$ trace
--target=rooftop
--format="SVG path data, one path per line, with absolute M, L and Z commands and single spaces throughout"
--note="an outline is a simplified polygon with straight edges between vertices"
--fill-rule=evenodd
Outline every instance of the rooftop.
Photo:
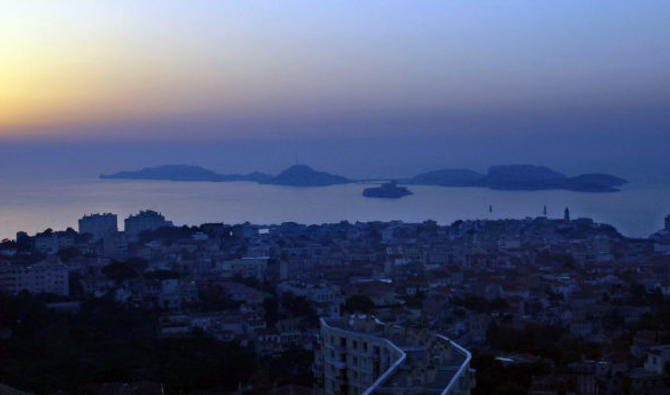
M 404 393 L 442 394 L 457 381 L 456 379 L 468 366 L 470 358 L 470 353 L 447 338 L 431 330 L 394 325 L 388 325 L 371 316 L 361 314 L 350 316 L 346 318 L 330 318 L 321 320 L 328 326 L 356 333 L 362 333 L 386 339 L 404 353 L 404 360 L 402 357 L 392 365 L 390 369 L 381 376 L 382 380 L 373 385 L 375 393 L 393 392 L 393 390 L 402 389 L 414 391 Z
M 91 214 L 86 214 L 81 218 L 84 219 L 92 218 L 107 217 L 117 217 L 116 214 L 110 213 L 93 213 Z

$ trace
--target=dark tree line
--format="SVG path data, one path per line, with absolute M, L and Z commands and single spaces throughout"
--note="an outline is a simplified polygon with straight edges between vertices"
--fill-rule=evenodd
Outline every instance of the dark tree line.
M 46 308 L 47 298 L 22 294 L 16 297 L 0 296 L 0 328 L 11 329 L 11 337 L 0 339 L 0 381 L 19 389 L 40 393 L 54 393 L 57 389 L 76 394 L 86 383 L 151 381 L 165 384 L 169 394 L 199 391 L 233 391 L 241 384 L 249 384 L 254 376 L 265 375 L 271 383 L 282 381 L 300 383 L 311 378 L 305 372 L 305 365 L 311 363 L 311 355 L 293 354 L 284 357 L 283 371 L 273 361 L 259 359 L 252 350 L 235 343 L 220 342 L 199 333 L 177 338 L 161 338 L 157 336 L 157 317 L 154 312 L 124 307 L 107 298 L 86 300 L 78 313 L 71 314 L 57 313 Z

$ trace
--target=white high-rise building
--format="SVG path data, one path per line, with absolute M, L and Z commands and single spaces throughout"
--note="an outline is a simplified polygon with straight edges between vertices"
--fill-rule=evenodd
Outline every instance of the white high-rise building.
M 317 380 L 317 392 L 326 395 L 362 395 L 377 394 L 402 395 L 416 394 L 469 395 L 474 385 L 474 372 L 470 367 L 471 354 L 467 350 L 445 337 L 431 330 L 410 328 L 396 325 L 386 325 L 372 316 L 356 315 L 343 318 L 321 318 L 320 346 L 315 353 L 314 373 Z

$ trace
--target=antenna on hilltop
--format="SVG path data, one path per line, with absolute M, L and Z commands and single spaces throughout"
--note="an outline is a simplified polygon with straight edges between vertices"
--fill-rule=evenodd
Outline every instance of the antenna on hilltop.
M 295 156 L 295 165 L 299 165 L 300 164 L 299 161 L 298 154 L 296 151 Z

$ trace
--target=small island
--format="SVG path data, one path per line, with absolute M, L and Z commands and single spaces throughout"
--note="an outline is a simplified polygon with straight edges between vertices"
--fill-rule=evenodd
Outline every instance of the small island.
M 396 199 L 401 198 L 405 196 L 414 194 L 410 190 L 405 187 L 399 187 L 395 181 L 390 181 L 392 182 L 385 183 L 378 187 L 366 188 L 363 192 L 363 196 L 367 197 L 378 198 L 383 198 Z

